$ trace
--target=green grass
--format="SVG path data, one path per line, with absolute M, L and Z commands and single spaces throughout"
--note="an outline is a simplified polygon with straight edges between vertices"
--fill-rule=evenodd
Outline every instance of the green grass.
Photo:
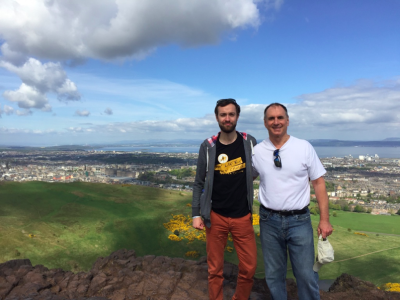
M 365 213 L 356 213 L 341 211 L 336 211 L 338 217 L 331 217 L 331 222 L 333 226 L 338 225 L 354 230 L 374 232 L 390 234 L 395 234 L 400 235 L 400 226 L 394 226 L 398 221 L 400 225 L 400 219 L 398 215 L 393 216 L 379 215 L 373 215 Z
M 175 242 L 168 239 L 169 233 L 162 224 L 169 221 L 172 214 L 191 215 L 191 207 L 186 206 L 191 200 L 191 194 L 147 187 L 80 183 L 67 184 L 35 182 L 21 183 L 8 182 L 0 184 L 0 262 L 20 258 L 29 258 L 33 264 L 42 264 L 50 268 L 61 268 L 75 272 L 88 270 L 99 256 L 107 256 L 113 251 L 123 248 L 134 249 L 139 256 L 151 254 L 185 258 L 186 251 L 198 250 L 201 256 L 206 256 L 205 243 L 198 241 L 188 244 L 186 240 Z M 330 217 L 335 230 L 329 239 L 335 250 L 335 261 L 321 268 L 320 279 L 334 279 L 344 272 L 372 282 L 378 285 L 388 282 L 400 282 L 400 237 L 371 234 L 367 237 L 354 234 L 355 231 L 367 231 L 391 234 L 400 234 L 399 216 L 377 216 L 337 211 L 338 217 Z M 258 260 L 257 277 L 264 277 L 263 261 L 259 237 L 256 237 L 258 249 Z M 238 260 L 235 252 L 224 255 L 226 260 L 237 264 Z M 318 225 L 318 217 L 312 216 L 314 230 Z M 255 202 L 254 210 L 258 213 L 259 203 Z M 289 265 L 288 277 L 293 277 Z M 259 226 L 255 226 L 255 232 L 259 233 Z M 36 235 L 30 239 L 29 234 Z M 227 243 L 233 247 L 232 242 Z
M 66 184 L 51 184 L 38 182 L 28 183 L 5 183 L 0 186 L 0 262 L 18 258 L 30 258 L 33 264 L 43 264 L 50 268 L 58 267 L 72 271 L 88 270 L 98 256 L 107 256 L 113 251 L 123 248 L 134 249 L 138 255 L 165 255 L 182 257 L 193 245 L 184 245 L 168 240 L 168 233 L 162 225 L 170 219 L 170 215 L 180 213 L 191 214 L 191 208 L 185 205 L 191 201 L 191 194 L 183 195 L 176 191 L 170 191 L 138 186 L 131 186 L 125 187 L 114 185 L 80 183 Z M 29 235 L 34 233 L 35 237 L 30 239 Z M 205 256 L 205 245 L 202 252 Z
M 365 280 L 370 281 L 377 285 L 389 282 L 400 282 L 400 236 L 384 235 L 387 234 L 395 234 L 399 233 L 398 225 L 400 221 L 400 216 L 378 216 L 367 214 L 344 212 L 338 211 L 338 217 L 330 217 L 334 230 L 329 240 L 335 251 L 335 261 L 322 267 L 319 273 L 321 279 L 333 279 L 343 273 L 347 273 Z M 354 233 L 364 231 L 379 232 L 379 235 L 367 233 L 367 236 L 358 235 Z M 319 217 L 312 216 L 313 227 L 316 229 L 318 225 Z M 352 231 L 347 231 L 349 227 Z

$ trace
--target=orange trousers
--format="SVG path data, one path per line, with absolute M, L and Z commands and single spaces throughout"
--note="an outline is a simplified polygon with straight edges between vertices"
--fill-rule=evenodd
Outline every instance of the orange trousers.
M 208 287 L 210 300 L 223 300 L 223 277 L 224 251 L 227 243 L 228 233 L 231 232 L 234 244 L 239 260 L 239 271 L 236 290 L 232 299 L 237 300 L 248 300 L 253 284 L 253 277 L 255 273 L 257 262 L 257 251 L 254 231 L 252 223 L 251 213 L 241 218 L 232 218 L 224 217 L 212 211 L 211 212 L 211 228 L 206 227 L 206 243 L 208 270 Z

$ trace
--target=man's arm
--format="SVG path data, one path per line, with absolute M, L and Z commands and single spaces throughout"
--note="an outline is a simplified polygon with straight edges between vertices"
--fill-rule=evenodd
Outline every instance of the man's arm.
M 320 213 L 320 221 L 318 227 L 318 235 L 322 235 L 322 238 L 326 238 L 328 236 L 332 234 L 332 227 L 329 221 L 329 206 L 325 183 L 323 177 L 321 177 L 317 179 L 312 181 L 312 184 L 315 191 L 315 193 L 319 207 Z
M 199 150 L 199 154 L 197 163 L 196 174 L 194 183 L 193 187 L 192 210 L 192 216 L 193 220 L 192 225 L 194 228 L 202 230 L 204 227 L 204 223 L 200 215 L 201 208 L 200 207 L 200 198 L 204 188 L 205 183 L 205 179 L 207 171 L 206 169 L 207 163 L 206 153 L 207 149 L 201 145 Z

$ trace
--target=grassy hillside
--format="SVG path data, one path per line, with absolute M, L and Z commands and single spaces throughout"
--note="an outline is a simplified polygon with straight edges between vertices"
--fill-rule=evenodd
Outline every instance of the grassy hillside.
M 189 248 L 168 240 L 168 234 L 162 224 L 169 220 L 171 213 L 191 213 L 190 208 L 185 205 L 191 201 L 191 194 L 183 195 L 178 192 L 137 186 L 127 187 L 112 185 L 80 183 L 66 184 L 51 184 L 39 182 L 28 183 L 8 183 L 0 185 L 0 261 L 5 261 L 17 258 L 29 258 L 35 264 L 43 264 L 51 268 L 58 267 L 75 271 L 89 269 L 97 257 L 109 255 L 112 251 L 122 248 L 135 249 L 140 256 L 148 254 L 178 256 L 182 257 Z
M 0 262 L 18 258 L 30 258 L 33 264 L 42 264 L 50 268 L 61 268 L 74 271 L 88 270 L 97 257 L 109 255 L 112 251 L 123 248 L 134 249 L 140 256 L 150 254 L 184 258 L 186 252 L 196 250 L 201 256 L 205 256 L 205 243 L 197 240 L 189 244 L 186 239 L 178 242 L 167 239 L 171 233 L 162 225 L 172 218 L 171 214 L 176 215 L 182 214 L 186 216 L 191 214 L 191 207 L 186 205 L 191 202 L 191 194 L 138 186 L 128 186 L 85 183 L 74 183 L 70 184 L 37 182 L 19 183 L 0 183 Z M 335 262 L 323 267 L 320 272 L 320 279 L 333 279 L 345 272 L 373 282 L 377 285 L 388 282 L 400 282 L 400 236 L 386 236 L 382 233 L 399 234 L 399 216 L 375 216 L 337 211 L 338 217 L 331 219 L 336 232 L 329 238 L 335 250 Z M 257 236 L 258 254 L 258 262 L 257 277 L 263 277 L 263 264 L 259 238 Z M 237 263 L 236 252 L 226 252 L 226 260 Z M 365 236 L 354 234 L 355 231 L 371 231 L 381 233 Z M 318 224 L 318 217 L 312 217 L 314 229 Z M 255 226 L 255 231 L 259 232 L 259 226 Z M 288 276 L 293 277 L 289 269 Z M 258 210 L 257 203 L 254 210 Z

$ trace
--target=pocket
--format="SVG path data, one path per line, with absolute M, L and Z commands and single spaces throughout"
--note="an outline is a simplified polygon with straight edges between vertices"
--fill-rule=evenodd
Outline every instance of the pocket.
M 260 205 L 260 210 L 259 214 L 260 218 L 260 221 L 267 221 L 269 219 L 271 212 L 267 211 L 266 209 L 261 206 Z

